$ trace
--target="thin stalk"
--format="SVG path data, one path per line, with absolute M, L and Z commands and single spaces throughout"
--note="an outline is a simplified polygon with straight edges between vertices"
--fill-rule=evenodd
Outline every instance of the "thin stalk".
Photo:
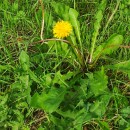
M 42 0 L 39 0 L 40 4 L 41 4 L 42 12 L 42 21 L 41 34 L 40 33 L 41 40 L 43 40 L 43 36 L 44 26 L 44 6 Z

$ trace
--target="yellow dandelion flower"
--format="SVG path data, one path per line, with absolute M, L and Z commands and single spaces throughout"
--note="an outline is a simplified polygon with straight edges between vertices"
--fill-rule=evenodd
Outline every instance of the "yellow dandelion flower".
M 69 36 L 72 30 L 72 28 L 71 24 L 67 21 L 58 21 L 53 28 L 53 33 L 54 37 L 61 39 L 65 37 Z

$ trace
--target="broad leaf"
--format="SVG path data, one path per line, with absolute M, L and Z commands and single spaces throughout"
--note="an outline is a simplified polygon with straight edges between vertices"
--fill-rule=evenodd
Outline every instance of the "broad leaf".
M 23 74 L 19 77 L 21 84 L 25 90 L 24 94 L 25 93 L 27 97 L 27 101 L 29 105 L 30 103 L 31 98 L 30 93 L 31 91 L 29 77 L 28 72 L 30 67 L 29 62 L 29 57 L 26 52 L 22 50 L 20 54 L 19 59 L 22 69 L 26 72 L 24 73 L 23 71 Z
M 116 51 L 119 47 L 120 43 L 121 45 L 123 41 L 123 36 L 122 35 L 114 34 L 104 43 L 103 43 L 97 47 L 93 55 L 93 58 L 94 60 L 97 59 L 102 55 L 110 54 L 114 52 L 112 51 Z
M 30 70 L 29 69 L 29 57 L 25 51 L 21 51 L 19 58 L 19 60 L 23 70 L 26 71 Z
M 105 42 L 107 43 L 103 45 L 103 50 L 104 48 L 103 53 L 104 54 L 110 54 L 114 51 L 118 49 L 120 44 L 122 44 L 123 40 L 123 36 L 122 35 L 114 34 Z
M 104 69 L 100 70 L 102 71 L 98 71 L 93 74 L 94 73 L 88 73 L 87 75 L 89 79 L 88 80 L 88 85 L 91 93 L 92 93 L 96 96 L 100 95 L 100 94 L 104 93 L 107 88 L 108 80 L 108 78 L 105 74 Z
M 75 114 L 77 114 L 73 111 L 67 110 L 69 111 L 63 111 L 59 109 L 59 110 L 56 111 L 57 113 L 61 115 L 65 118 L 69 118 L 74 119 L 75 118 Z
M 111 94 L 107 93 L 109 94 L 105 93 L 107 94 L 102 95 L 92 104 L 90 108 L 90 112 L 91 112 L 101 117 L 102 116 L 104 115 L 107 109 L 107 105 L 108 105 L 111 98 Z
M 31 100 L 31 106 L 38 108 L 41 108 L 47 112 L 50 113 L 54 112 L 58 108 L 60 104 L 63 100 L 64 98 L 65 93 L 66 95 L 66 89 L 61 87 L 62 88 L 54 88 L 54 87 L 48 92 L 50 93 L 46 93 L 44 92 L 40 95 L 37 93 L 34 94 Z
M 58 83 L 60 85 L 68 86 L 68 83 L 67 85 L 66 80 L 71 78 L 73 75 L 73 73 L 69 71 L 67 74 L 62 75 L 59 70 L 56 74 L 55 72 L 55 76 L 53 80 L 53 84 Z

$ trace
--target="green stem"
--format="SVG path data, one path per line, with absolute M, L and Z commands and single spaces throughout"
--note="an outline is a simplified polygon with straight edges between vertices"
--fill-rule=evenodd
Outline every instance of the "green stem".
M 42 21 L 41 34 L 40 33 L 41 40 L 43 40 L 43 36 L 44 26 L 44 6 L 42 0 L 39 0 L 41 4 L 42 12 Z

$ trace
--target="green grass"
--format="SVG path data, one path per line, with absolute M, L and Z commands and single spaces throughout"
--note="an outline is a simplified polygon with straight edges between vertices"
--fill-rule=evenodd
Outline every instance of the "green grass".
M 130 39 L 129 35 L 130 25 L 129 8 L 130 4 L 130 0 L 120 1 L 113 0 L 107 1 L 106 5 L 100 6 L 101 1 L 95 0 L 91 1 L 61 0 L 63 1 L 55 0 L 55 2 L 61 2 L 59 7 L 54 1 L 43 1 L 45 14 L 45 25 L 43 35 L 44 40 L 53 38 L 52 27 L 60 19 L 64 20 L 69 19 L 73 27 L 74 34 L 69 37 L 64 39 L 70 43 L 68 45 L 63 41 L 56 41 L 38 42 L 41 40 L 40 35 L 42 20 L 42 11 L 40 2 L 33 0 L 5 0 L 0 2 L 0 83 L 0 129 L 3 130 L 50 130 L 102 130 L 130 130 L 130 82 L 130 63 L 129 59 L 130 55 L 129 46 Z M 67 9 L 73 8 L 71 16 L 67 11 L 61 9 L 64 7 Z M 75 10 L 79 13 L 79 14 L 77 19 Z M 95 14 L 99 11 L 101 11 L 101 15 Z M 72 15 L 74 16 L 75 20 L 71 19 Z M 92 56 L 92 61 L 90 62 L 91 54 Z M 80 22 L 80 27 L 77 23 Z M 64 6 L 65 3 L 68 7 Z M 65 14 L 68 17 L 64 17 Z M 112 34 L 115 34 L 112 38 Z M 119 45 L 116 47 L 113 45 Z

